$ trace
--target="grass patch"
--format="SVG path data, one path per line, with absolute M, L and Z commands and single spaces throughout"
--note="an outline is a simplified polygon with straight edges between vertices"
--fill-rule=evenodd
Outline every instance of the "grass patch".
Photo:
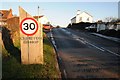
M 44 63 L 43 65 L 37 65 L 39 64 L 33 65 L 24 65 L 18 62 L 15 57 L 9 54 L 3 46 L 2 51 L 2 67 L 3 65 L 2 70 L 2 78 L 3 80 L 6 79 L 13 79 L 11 80 L 18 79 L 36 79 L 37 77 L 37 80 L 43 78 L 51 79 L 52 78 L 58 79 L 60 76 L 59 77 L 59 72 L 57 68 L 56 67 L 57 62 L 55 58 L 55 54 L 53 50 L 53 48 L 51 44 L 47 38 L 44 38 Z M 17 44 L 17 48 L 20 49 L 20 48 Z

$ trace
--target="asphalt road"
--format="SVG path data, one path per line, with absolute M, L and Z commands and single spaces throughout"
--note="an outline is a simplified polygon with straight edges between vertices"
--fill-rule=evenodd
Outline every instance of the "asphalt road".
M 52 30 L 52 36 L 54 39 L 57 50 L 57 54 L 58 54 L 61 71 L 64 76 L 64 78 L 78 78 L 82 79 L 97 78 L 115 78 L 120 79 L 120 68 L 119 70 L 120 64 L 120 58 L 118 46 L 119 46 L 118 43 L 116 43 L 112 41 L 96 36 L 91 34 L 90 32 L 76 31 L 69 29 L 57 28 Z

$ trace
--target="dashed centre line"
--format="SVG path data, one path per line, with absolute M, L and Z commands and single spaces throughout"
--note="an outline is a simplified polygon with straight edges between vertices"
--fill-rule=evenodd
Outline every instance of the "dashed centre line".
M 106 51 L 120 57 L 120 55 L 114 52 L 102 47 L 99 47 L 85 40 L 85 39 L 78 36 L 64 29 L 60 29 L 63 31 L 67 33 L 68 34 L 69 32 L 69 35 L 72 35 L 72 39 L 73 38 L 78 41 L 79 41 L 84 44 L 87 44 L 93 47 L 94 47 L 99 50 L 103 52 Z

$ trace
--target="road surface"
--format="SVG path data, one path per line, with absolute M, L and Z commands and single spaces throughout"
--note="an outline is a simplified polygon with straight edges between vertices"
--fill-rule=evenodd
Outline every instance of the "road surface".
M 66 78 L 78 78 L 82 79 L 97 78 L 115 78 L 119 79 L 120 77 L 120 68 L 119 70 L 120 64 L 120 55 L 118 49 L 118 43 L 116 43 L 112 41 L 106 39 L 93 35 L 89 32 L 77 31 L 69 29 L 61 28 L 55 28 L 57 29 L 53 29 L 51 34 L 54 39 L 55 48 L 57 48 L 57 54 L 58 54 L 61 71 L 65 79 Z

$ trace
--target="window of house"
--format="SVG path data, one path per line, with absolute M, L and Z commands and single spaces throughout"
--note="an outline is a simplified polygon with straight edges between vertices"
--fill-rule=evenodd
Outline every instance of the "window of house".
M 87 18 L 87 21 L 89 21 L 89 18 Z
M 79 21 L 83 20 L 82 19 L 82 17 L 80 17 Z

